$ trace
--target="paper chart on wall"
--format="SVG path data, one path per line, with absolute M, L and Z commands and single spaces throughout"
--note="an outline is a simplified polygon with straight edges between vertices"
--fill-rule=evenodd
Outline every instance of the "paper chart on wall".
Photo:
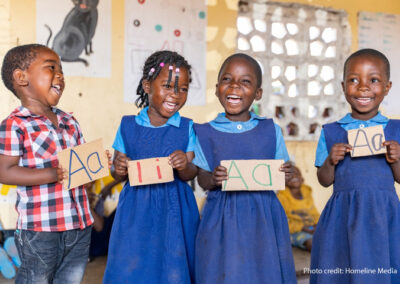
M 391 116 L 400 115 L 400 108 L 398 107 L 400 104 L 400 48 L 400 14 L 391 14 L 368 12 L 360 12 L 358 15 L 358 39 L 359 49 L 366 48 L 373 48 L 378 50 L 385 54 L 388 58 L 391 66 L 391 80 L 393 83 L 391 90 L 382 103 L 382 105 L 385 114 Z
M 56 1 L 52 0 L 36 0 L 36 26 L 37 42 L 41 44 L 47 45 L 55 50 L 61 56 L 64 74 L 71 76 L 96 77 L 111 77 L 111 0 L 96 0 L 82 1 L 60 0 Z
M 125 38 L 124 83 L 124 101 L 133 103 L 137 97 L 136 92 L 137 86 L 141 77 L 142 68 L 146 58 L 155 51 L 168 49 L 178 52 L 184 56 L 192 67 L 192 81 L 190 85 L 187 105 L 204 105 L 206 93 L 205 87 L 206 71 L 206 27 L 207 23 L 206 14 L 206 1 L 202 0 L 189 0 L 185 1 L 165 0 L 154 0 L 150 1 L 142 0 L 125 0 Z

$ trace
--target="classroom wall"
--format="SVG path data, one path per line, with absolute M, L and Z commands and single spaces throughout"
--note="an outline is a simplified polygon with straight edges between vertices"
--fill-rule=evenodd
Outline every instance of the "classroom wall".
M 60 102 L 59 107 L 67 111 L 72 111 L 82 126 L 87 142 L 100 137 L 104 139 L 106 147 L 110 148 L 121 117 L 126 114 L 135 114 L 139 110 L 132 104 L 128 104 L 123 102 L 124 8 L 124 0 L 112 0 L 112 78 L 98 78 L 66 77 L 66 88 Z M 223 111 L 214 94 L 218 69 L 223 59 L 235 51 L 237 4 L 237 0 L 208 0 L 207 51 L 207 97 L 205 106 L 186 106 L 182 109 L 181 114 L 191 117 L 197 122 L 204 122 L 214 118 L 218 112 Z M 35 0 L 0 0 L 0 55 L 1 59 L 9 48 L 18 44 L 34 43 L 36 39 L 35 29 L 36 13 Z M 358 10 L 400 14 L 400 1 L 388 0 L 380 0 L 378 6 L 375 0 L 298 0 L 297 3 L 323 6 L 346 10 L 348 14 L 353 36 L 352 41 L 352 50 L 357 50 L 357 14 Z M 315 170 L 313 165 L 316 142 L 287 142 L 289 152 L 303 172 L 306 181 L 314 190 L 317 207 L 321 210 L 331 193 L 331 189 L 323 189 L 317 182 Z M 19 103 L 15 97 L 0 84 L 0 118 L 7 116 Z M 281 2 L 294 2 L 292 1 L 281 0 Z

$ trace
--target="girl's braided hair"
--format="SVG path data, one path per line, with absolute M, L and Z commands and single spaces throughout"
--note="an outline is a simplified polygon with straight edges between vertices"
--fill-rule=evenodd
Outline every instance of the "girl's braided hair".
M 149 105 L 148 94 L 144 90 L 142 86 L 143 80 L 152 81 L 156 79 L 163 67 L 170 68 L 167 65 L 171 66 L 175 65 L 176 68 L 186 68 L 189 74 L 189 84 L 191 81 L 191 67 L 184 57 L 175 52 L 166 50 L 155 52 L 149 56 L 145 62 L 143 69 L 142 78 L 141 78 L 137 88 L 137 93 L 138 97 L 135 102 L 136 106 L 139 108 L 143 108 Z M 179 76 L 179 71 L 175 78 L 175 92 L 177 92 Z M 171 81 L 172 70 L 170 69 L 169 80 L 167 81 Z

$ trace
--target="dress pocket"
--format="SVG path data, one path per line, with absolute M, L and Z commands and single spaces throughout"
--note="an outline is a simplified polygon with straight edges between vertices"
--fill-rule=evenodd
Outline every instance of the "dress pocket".
M 49 159 L 56 154 L 57 148 L 54 135 L 49 131 L 36 131 L 38 132 L 33 132 L 29 133 L 33 153 L 36 158 L 45 159 Z

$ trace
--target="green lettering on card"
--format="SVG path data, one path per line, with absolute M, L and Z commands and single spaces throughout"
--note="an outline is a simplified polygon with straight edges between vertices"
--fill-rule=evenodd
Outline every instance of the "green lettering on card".
M 264 164 L 259 164 L 253 169 L 252 174 L 253 180 L 258 184 L 264 186 L 271 186 L 272 184 L 272 177 L 271 172 L 270 165 Z M 256 169 L 261 166 L 263 166 L 267 167 L 267 171 L 266 169 L 267 175 L 266 174 L 267 179 L 269 176 L 269 183 L 265 183 L 265 184 L 256 179 L 255 174 Z
M 248 190 L 248 186 L 241 174 L 241 173 L 236 164 L 234 160 L 233 159 L 229 167 L 228 172 L 228 180 L 225 180 L 224 183 L 223 188 L 226 189 L 226 186 L 229 179 L 240 179 L 243 183 L 244 187 L 245 185 L 246 190 Z M 233 167 L 236 169 L 236 176 L 231 175 L 231 171 Z

